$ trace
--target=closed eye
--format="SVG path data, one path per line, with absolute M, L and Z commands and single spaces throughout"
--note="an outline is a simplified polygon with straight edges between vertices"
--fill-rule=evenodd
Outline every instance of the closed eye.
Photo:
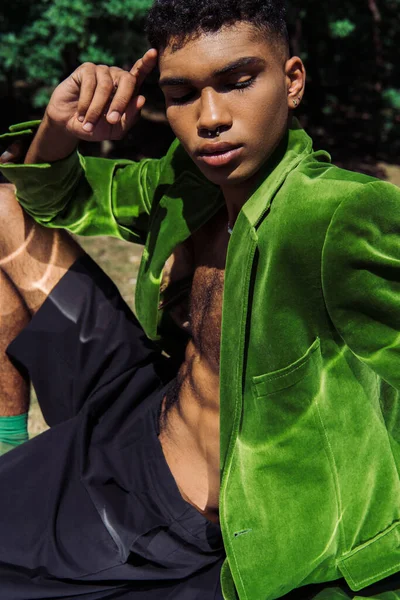
M 181 105 L 179 104 L 184 104 L 191 101 L 194 97 L 196 92 L 192 91 L 182 96 L 176 97 L 170 97 L 168 101 L 172 104 L 176 104 Z
M 243 81 L 239 81 L 233 84 L 229 84 L 231 85 L 227 86 L 231 89 L 237 90 L 241 91 L 254 85 L 256 78 L 257 77 L 251 77 L 248 79 Z
M 232 91 L 243 91 L 249 88 L 254 84 L 256 80 L 256 76 L 253 76 L 243 81 L 237 81 L 233 83 L 225 83 L 221 85 L 221 91 L 224 93 Z M 168 102 L 174 105 L 183 105 L 193 100 L 196 96 L 196 92 L 197 91 L 193 90 L 181 96 L 169 97 Z

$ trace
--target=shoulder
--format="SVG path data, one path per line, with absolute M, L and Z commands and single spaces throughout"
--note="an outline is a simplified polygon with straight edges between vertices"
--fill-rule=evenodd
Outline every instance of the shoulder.
M 342 235 L 365 237 L 387 234 L 396 232 L 400 235 L 400 188 L 390 183 L 372 178 L 368 178 L 350 186 L 343 195 L 332 217 L 327 234 L 327 245 Z
M 301 220 L 300 213 L 311 222 L 322 220 L 329 226 L 331 231 L 343 223 L 360 219 L 370 218 L 384 220 L 392 213 L 397 214 L 400 209 L 400 188 L 392 184 L 367 175 L 343 169 L 329 163 L 318 160 L 318 153 L 313 153 L 304 160 L 290 173 L 282 190 L 283 195 L 287 197 L 287 201 L 298 214 Z
M 398 366 L 400 317 L 399 311 L 400 251 L 400 189 L 384 181 L 372 180 L 354 189 L 340 204 L 334 214 L 326 234 L 322 257 L 322 288 L 327 310 L 336 329 L 352 351 L 392 385 L 399 386 Z
M 295 187 L 305 195 L 313 197 L 317 194 L 322 194 L 324 199 L 328 200 L 332 199 L 338 204 L 351 197 L 356 197 L 360 192 L 368 194 L 374 194 L 374 187 L 391 188 L 400 189 L 388 183 L 367 175 L 338 167 L 326 161 L 326 153 L 322 152 L 314 152 L 302 160 L 299 164 L 288 176 L 287 181 L 292 187 Z
M 386 182 L 370 178 L 370 180 L 351 189 L 339 204 L 332 217 L 327 229 L 322 254 L 322 279 L 326 297 L 334 305 L 343 301 L 345 297 L 355 294 L 355 289 L 364 294 L 370 283 L 382 285 L 386 278 L 398 280 L 398 266 L 400 262 L 400 188 Z

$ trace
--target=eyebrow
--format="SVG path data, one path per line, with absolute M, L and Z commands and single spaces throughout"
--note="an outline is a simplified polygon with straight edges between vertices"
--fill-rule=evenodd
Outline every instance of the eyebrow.
M 241 68 L 249 66 L 265 66 L 265 62 L 262 58 L 256 57 L 244 57 L 230 63 L 224 67 L 213 72 L 211 77 L 218 77 L 235 71 Z M 189 85 L 193 82 L 189 78 L 169 77 L 165 77 L 160 79 L 159 84 L 160 87 L 171 86 L 180 86 Z

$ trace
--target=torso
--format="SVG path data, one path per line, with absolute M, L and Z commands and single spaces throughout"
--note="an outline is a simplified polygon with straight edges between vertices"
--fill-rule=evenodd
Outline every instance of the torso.
M 219 379 L 222 308 L 225 262 L 229 239 L 225 209 L 221 211 L 197 232 L 181 247 L 177 249 L 168 264 L 165 273 L 166 280 L 193 274 L 188 315 L 179 314 L 181 326 L 190 331 L 190 338 L 186 350 L 185 359 L 178 374 L 178 399 L 167 415 L 159 437 L 167 462 L 183 497 L 210 520 L 217 522 L 220 479 L 219 449 Z M 162 415 L 166 408 L 164 399 Z

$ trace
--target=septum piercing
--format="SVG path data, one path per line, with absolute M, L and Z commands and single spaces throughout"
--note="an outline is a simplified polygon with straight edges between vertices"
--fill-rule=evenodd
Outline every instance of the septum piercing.
M 208 131 L 208 134 L 207 134 L 209 138 L 214 137 L 214 134 L 217 137 L 221 136 L 220 135 L 220 129 L 218 126 L 214 132 L 210 131 Z

